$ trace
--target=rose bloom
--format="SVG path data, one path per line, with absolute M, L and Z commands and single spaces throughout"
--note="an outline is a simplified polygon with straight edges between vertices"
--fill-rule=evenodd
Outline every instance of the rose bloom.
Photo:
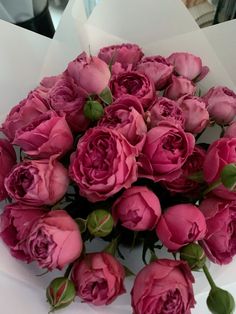
M 77 294 L 83 301 L 97 305 L 107 305 L 111 303 L 120 295 L 126 292 L 124 287 L 124 283 L 125 273 L 123 266 L 111 255 L 102 251 L 101 253 L 91 253 L 86 255 L 84 259 L 80 260 L 73 266 L 71 278 L 75 285 Z
M 9 141 L 4 139 L 0 139 L 0 162 L 1 166 L 0 171 L 0 201 L 4 200 L 8 195 L 5 188 L 4 183 L 4 181 L 6 177 L 9 173 L 16 162 L 16 156 L 15 151 L 13 147 L 9 142 Z
M 136 68 L 138 72 L 146 74 L 149 78 L 149 79 L 153 81 L 157 90 L 161 90 L 161 89 L 165 88 L 171 79 L 172 73 L 174 68 L 164 57 L 160 56 L 151 56 L 149 57 L 145 57 L 141 59 Z
M 76 152 L 71 156 L 70 173 L 71 177 L 78 185 L 80 194 L 92 202 L 104 200 L 118 192 L 123 188 L 129 188 L 133 182 L 137 181 L 137 164 L 135 158 L 137 153 L 135 147 L 131 146 L 125 138 L 125 137 L 115 130 L 104 127 L 96 127 L 88 130 L 78 143 Z
M 40 267 L 50 270 L 57 268 L 61 270 L 65 266 L 76 260 L 82 252 L 83 244 L 78 225 L 64 210 L 53 210 L 42 216 L 32 224 L 25 243 L 28 252 L 31 258 L 36 261 Z
M 67 151 L 71 149 L 73 145 L 73 136 L 67 123 L 64 117 L 59 116 L 54 112 L 50 111 L 47 113 L 43 114 L 37 119 L 30 123 L 26 126 L 17 131 L 14 139 L 13 144 L 20 146 L 23 151 L 28 155 L 33 157 L 44 158 L 48 158 L 53 155 L 57 155 L 57 157 L 64 155 Z
M 16 165 L 5 180 L 5 187 L 10 197 L 11 197 L 17 201 L 31 205 L 37 206 L 46 205 L 52 205 L 59 201 L 64 195 L 67 189 L 69 182 L 67 171 L 62 164 L 55 160 L 56 159 L 50 158 L 52 159 L 32 160 L 26 160 Z
M 74 60 L 69 63 L 66 72 L 70 76 L 75 80 L 75 82 L 89 94 L 95 94 L 99 95 L 108 85 L 110 78 L 110 73 L 108 65 L 103 61 L 97 57 L 92 56 L 88 56 L 84 51 Z
M 137 97 L 143 105 L 144 109 L 151 105 L 154 99 L 155 95 L 155 90 L 153 82 L 149 80 L 149 79 L 146 75 L 133 71 L 129 71 L 115 75 L 111 78 L 110 85 L 111 91 L 114 98 L 116 99 L 126 94 L 132 95 Z
M 215 263 L 220 264 L 227 264 L 231 262 L 233 257 L 236 253 L 236 201 L 229 202 L 216 197 L 210 197 L 203 200 L 200 205 L 200 209 L 206 218 L 207 230 L 206 236 L 202 242 L 203 247 L 209 259 Z
M 157 196 L 150 190 L 144 186 L 133 186 L 125 191 L 115 202 L 112 207 L 112 215 L 115 222 L 120 221 L 122 226 L 128 229 L 135 231 L 152 230 L 156 225 L 161 215 L 161 209 L 159 200 Z
M 30 229 L 35 220 L 39 219 L 40 217 L 46 213 L 46 209 L 38 207 L 30 206 L 23 204 L 18 203 L 14 203 L 5 206 L 3 212 L 0 217 L 0 224 L 1 228 L 0 231 L 0 235 L 5 244 L 9 247 L 12 256 L 23 261 L 30 262 L 33 260 L 29 255 L 27 249 L 25 245 L 25 241 L 28 235 Z
M 163 121 L 156 127 L 151 129 L 147 134 L 146 140 L 141 155 L 139 156 L 140 168 L 139 175 L 150 179 L 156 181 L 164 180 L 171 181 L 179 176 L 179 170 L 183 165 L 187 159 L 192 154 L 195 144 L 195 139 L 192 134 L 184 132 L 182 128 L 178 125 Z
M 133 96 L 129 95 L 122 96 L 109 106 L 106 106 L 103 117 L 99 121 L 98 125 L 110 128 L 115 129 L 123 135 L 128 140 L 131 145 L 136 146 L 139 151 L 141 151 L 146 137 L 147 129 L 142 113 L 143 113 L 143 109 L 141 104 L 137 98 Z
M 195 134 L 202 132 L 207 126 L 209 123 L 209 114 L 204 101 L 199 97 L 189 95 L 185 95 L 179 99 L 178 100 L 179 105 L 183 112 L 183 115 L 185 119 L 185 122 L 184 127 L 185 131 Z
M 163 259 L 159 259 L 144 267 L 140 272 L 139 272 L 135 279 L 131 293 L 133 314 L 148 314 L 165 313 L 178 314 L 182 313 L 187 314 L 191 313 L 190 309 L 194 307 L 195 302 L 192 284 L 194 283 L 194 278 L 189 267 L 186 262 L 174 260 Z
M 226 129 L 224 135 L 224 137 L 232 138 L 236 137 L 236 122 L 232 122 Z
M 196 91 L 196 86 L 189 80 L 183 77 L 177 77 L 173 75 L 172 76 L 172 81 L 168 87 L 166 89 L 163 96 L 171 99 L 176 100 L 183 96 L 187 94 L 194 95 Z
M 205 218 L 201 211 L 197 207 L 192 204 L 179 204 L 168 208 L 163 214 L 160 219 L 157 226 L 156 231 L 158 237 L 163 244 L 171 251 L 177 251 L 182 247 L 190 243 L 203 239 L 205 235 L 206 231 L 206 223 Z

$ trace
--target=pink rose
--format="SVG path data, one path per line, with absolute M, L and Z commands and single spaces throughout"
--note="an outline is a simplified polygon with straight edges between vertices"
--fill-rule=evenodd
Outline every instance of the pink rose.
M 128 143 L 124 136 L 115 130 L 104 127 L 96 127 L 88 130 L 78 143 L 76 152 L 72 155 L 70 167 L 70 174 L 72 178 L 77 184 L 81 195 L 87 198 L 89 201 L 94 202 L 104 200 L 118 192 L 124 187 L 129 188 L 133 182 L 137 181 L 137 164 L 135 159 L 136 155 L 136 149 Z
M 69 63 L 66 71 L 75 81 L 75 82 L 89 94 L 95 94 L 99 95 L 108 85 L 110 78 L 110 73 L 108 65 L 103 61 L 97 57 L 89 56 L 84 52 L 78 56 L 75 60 Z
M 171 251 L 178 251 L 182 247 L 190 243 L 203 239 L 205 235 L 206 231 L 206 223 L 205 218 L 201 211 L 195 206 L 191 204 L 179 204 L 168 208 L 163 214 L 160 219 L 157 226 L 156 232 L 158 237 L 163 244 Z
M 205 101 L 207 108 L 211 118 L 215 120 L 217 124 L 229 124 L 234 118 L 236 114 L 236 94 L 231 90 L 226 87 L 222 87 L 221 86 L 217 87 L 213 87 L 204 95 L 203 100 Z
M 59 201 L 64 195 L 67 189 L 69 182 L 67 171 L 62 164 L 58 162 L 54 159 L 46 159 L 42 160 L 26 160 L 16 165 L 5 180 L 5 187 L 10 197 L 20 202 L 35 206 L 48 205 L 52 205 Z
M 35 220 L 39 218 L 46 213 L 46 209 L 38 207 L 30 206 L 18 203 L 14 203 L 5 206 L 3 212 L 0 217 L 0 235 L 4 242 L 10 249 L 11 255 L 18 259 L 28 262 L 31 262 L 32 260 L 27 251 L 25 244 L 25 240 L 27 237 L 30 229 Z
M 195 143 L 195 139 L 192 134 L 184 132 L 182 128 L 178 125 L 173 124 L 164 121 L 160 122 L 158 126 L 151 129 L 147 134 L 146 140 L 143 148 L 142 153 L 139 158 L 140 166 L 140 177 L 146 177 L 155 181 L 165 180 L 170 181 L 177 178 L 179 175 L 179 171 L 187 159 L 192 153 L 194 148 Z
M 168 62 L 174 66 L 174 70 L 176 74 L 184 77 L 190 80 L 195 80 L 197 79 L 198 81 L 202 79 L 206 76 L 210 69 L 206 66 L 202 66 L 202 62 L 200 58 L 192 54 L 184 52 L 178 52 L 170 55 L 167 59 Z
M 182 261 L 163 259 L 159 259 L 154 262 L 144 267 L 137 275 L 131 293 L 133 312 L 133 314 L 150 314 L 163 313 L 178 314 L 182 313 L 187 314 L 191 313 L 190 309 L 193 308 L 195 303 L 192 283 L 194 283 L 194 278 L 188 265 Z
M 9 141 L 4 139 L 0 139 L 0 166 L 1 164 L 0 173 L 0 201 L 4 200 L 8 195 L 5 188 L 4 183 L 4 181 L 6 177 L 9 173 L 16 162 L 16 155 L 13 147 L 9 142 Z
M 30 123 L 26 126 L 17 131 L 14 139 L 13 144 L 20 146 L 25 153 L 30 156 L 40 158 L 48 158 L 53 155 L 55 155 L 58 157 L 63 155 L 72 148 L 73 144 L 73 136 L 67 123 L 64 117 L 59 116 L 54 112 L 50 111 L 47 113 L 43 114 L 37 119 Z
M 161 209 L 159 200 L 157 196 L 150 190 L 144 186 L 133 186 L 125 191 L 116 201 L 113 205 L 112 210 L 112 214 L 113 218 L 116 222 L 120 221 L 122 226 L 126 228 L 134 231 L 138 231 L 151 230 L 155 227 L 161 215 Z
M 172 75 L 173 69 L 174 68 L 164 57 L 160 56 L 152 56 L 148 57 L 144 57 L 138 64 L 136 68 L 137 71 L 146 74 L 149 78 L 149 79 L 153 81 L 157 90 L 160 90 L 166 87 L 170 80 Z
M 76 260 L 82 252 L 83 244 L 78 225 L 64 210 L 53 210 L 42 216 L 32 224 L 26 240 L 25 244 L 31 259 L 37 261 L 40 267 L 50 270 L 57 268 L 61 270 L 65 266 Z
M 46 93 L 50 91 L 50 90 L 57 82 L 59 80 L 63 77 L 63 74 L 59 74 L 59 75 L 47 77 L 45 77 L 42 79 L 38 88 L 39 90 Z
M 227 128 L 224 134 L 224 137 L 232 138 L 236 137 L 236 122 L 232 122 Z
M 113 302 L 117 297 L 125 292 L 124 284 L 125 272 L 123 266 L 111 255 L 107 253 L 103 252 L 101 253 L 91 253 L 86 255 L 85 258 L 79 261 L 73 266 L 71 279 L 74 283 L 76 287 L 77 294 L 83 301 L 97 305 L 107 305 Z
M 123 135 L 128 141 L 131 145 L 136 146 L 139 151 L 141 151 L 146 137 L 147 129 L 143 116 L 143 109 L 141 104 L 137 98 L 133 96 L 129 95 L 122 96 L 109 106 L 105 107 L 104 115 L 99 121 L 98 125 L 110 128 L 115 129 Z
M 189 80 L 183 77 L 177 77 L 173 75 L 172 76 L 172 81 L 168 87 L 166 89 L 163 96 L 171 99 L 176 100 L 183 96 L 187 94 L 194 95 L 196 91 L 196 86 Z
M 205 252 L 211 261 L 218 264 L 227 264 L 231 262 L 233 257 L 236 253 L 236 201 L 229 202 L 215 197 L 211 197 L 204 200 L 200 205 L 200 209 L 204 215 L 206 219 L 207 228 L 207 232 L 205 237 L 202 243 Z
M 133 71 L 129 71 L 115 75 L 111 78 L 110 85 L 111 91 L 115 99 L 127 94 L 135 96 L 139 99 L 143 106 L 145 108 L 149 107 L 152 103 L 154 99 L 155 95 L 155 91 L 154 84 L 149 79 L 146 75 Z
M 209 114 L 206 108 L 206 104 L 205 103 L 201 98 L 194 96 L 189 95 L 185 95 L 179 99 L 178 100 L 179 105 L 183 112 L 183 115 L 185 119 L 185 122 L 184 127 L 185 131 L 195 134 L 202 132 L 207 126 L 209 123 Z

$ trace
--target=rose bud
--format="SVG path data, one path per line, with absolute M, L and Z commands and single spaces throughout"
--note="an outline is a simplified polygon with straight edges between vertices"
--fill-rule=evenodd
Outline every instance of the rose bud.
M 192 285 L 194 281 L 194 278 L 187 264 L 182 261 L 163 259 L 159 259 L 146 266 L 140 271 L 136 277 L 131 293 L 133 313 L 138 314 L 173 313 L 190 313 L 190 309 L 194 307 L 195 302 L 193 289 Z
M 222 87 L 220 86 L 218 87 L 213 87 L 204 95 L 203 99 L 205 102 L 209 113 L 211 118 L 217 123 L 221 125 L 230 124 L 228 123 L 232 122 L 236 114 L 236 94 L 231 90 L 226 87 Z
M 9 141 L 4 139 L 0 139 L 0 164 L 2 165 L 0 169 L 0 201 L 4 200 L 8 195 L 5 188 L 4 183 L 4 181 L 7 176 L 16 162 L 16 155 L 15 151 L 13 147 L 9 142 Z
M 51 306 L 51 311 L 61 309 L 66 307 L 73 302 L 76 295 L 76 292 L 75 287 L 72 281 L 67 278 L 63 277 L 60 277 L 55 279 L 51 282 L 47 288 L 46 293 L 47 300 Z
M 227 189 L 235 191 L 236 189 L 236 165 L 235 163 L 231 163 L 224 166 L 222 170 L 220 176 L 221 174 L 221 181 L 222 183 Z
M 42 160 L 27 160 L 16 165 L 5 180 L 5 187 L 10 197 L 11 197 L 17 201 L 31 205 L 37 206 L 46 205 L 52 205 L 59 201 L 64 195 L 67 189 L 69 182 L 68 174 L 66 169 L 62 164 L 58 162 L 54 159 L 44 159 Z
M 92 121 L 97 121 L 103 116 L 104 112 L 103 106 L 97 101 L 88 100 L 85 104 L 84 109 L 84 111 L 83 111 L 86 118 L 91 120 Z
M 73 267 L 72 272 L 71 278 L 75 285 L 77 294 L 83 301 L 97 305 L 107 305 L 113 302 L 117 297 L 125 292 L 124 284 L 125 272 L 123 266 L 111 255 L 107 253 L 103 252 L 101 253 L 91 253 L 86 255 L 85 258 L 75 263 Z
M 88 218 L 87 219 L 87 226 L 90 233 L 92 235 L 96 237 L 104 237 L 111 233 L 114 224 L 112 216 L 108 211 L 100 209 L 98 209 L 89 214 Z
M 233 297 L 229 292 L 218 287 L 215 287 L 211 289 L 207 299 L 207 305 L 211 313 L 218 314 L 233 314 L 235 309 L 235 302 Z
M 172 76 L 172 81 L 168 87 L 166 89 L 163 96 L 169 98 L 173 100 L 177 100 L 181 97 L 187 94 L 194 95 L 196 91 L 196 86 L 189 80 L 183 77 L 177 77 L 173 75 Z
M 157 226 L 156 231 L 158 237 L 163 244 L 171 251 L 177 251 L 182 247 L 190 243 L 203 239 L 205 235 L 206 231 L 206 223 L 205 218 L 201 211 L 195 206 L 191 204 L 179 204 L 168 208 L 163 214 L 160 219 Z M 178 221 L 178 223 L 175 222 Z
M 161 209 L 159 200 L 157 196 L 150 190 L 144 186 L 133 186 L 125 191 L 116 201 L 113 205 L 112 210 L 112 215 L 115 221 L 115 222 L 120 221 L 122 226 L 126 228 L 134 231 L 138 231 L 151 230 L 155 227 L 161 215 Z
M 204 266 L 206 261 L 206 257 L 204 251 L 201 246 L 195 243 L 192 243 L 188 245 L 181 248 L 180 253 L 180 259 L 187 262 L 190 268 L 195 271 L 196 269 L 196 271 L 200 269 Z
M 235 137 L 236 139 L 236 122 L 232 122 L 226 129 L 224 135 L 224 137 L 233 138 Z

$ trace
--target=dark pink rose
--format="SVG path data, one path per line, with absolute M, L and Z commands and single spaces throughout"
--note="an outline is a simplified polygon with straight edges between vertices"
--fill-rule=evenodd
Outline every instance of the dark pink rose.
M 103 61 L 97 57 L 89 56 L 84 52 L 74 60 L 69 63 L 66 71 L 75 81 L 75 82 L 89 94 L 95 94 L 99 95 L 108 85 L 110 78 L 110 73 L 108 65 Z
M 59 75 L 47 77 L 45 77 L 40 81 L 39 90 L 46 93 L 50 91 L 50 90 L 57 82 L 59 80 L 63 77 L 63 74 L 59 74 Z
M 140 165 L 140 177 L 146 177 L 155 181 L 165 180 L 170 181 L 177 178 L 179 175 L 179 171 L 187 159 L 192 153 L 195 145 L 195 139 L 192 134 L 184 132 L 182 128 L 178 125 L 172 124 L 168 122 L 163 121 L 156 127 L 151 129 L 147 134 L 146 140 L 143 148 L 142 153 L 139 158 Z
M 78 143 L 76 152 L 72 155 L 70 167 L 70 174 L 72 178 L 78 185 L 80 194 L 92 202 L 104 200 L 118 192 L 123 188 L 129 188 L 133 182 L 137 181 L 137 164 L 135 159 L 137 152 L 135 147 L 131 146 L 122 134 L 114 130 L 104 127 L 96 127 L 88 130 Z
M 206 223 L 205 218 L 201 211 L 197 207 L 192 204 L 179 204 L 168 208 L 163 214 L 160 219 L 157 226 L 156 232 L 158 237 L 163 244 L 171 251 L 177 251 L 182 247 L 190 243 L 203 239 L 205 235 L 206 231 Z
M 59 201 L 64 195 L 67 189 L 69 182 L 68 174 L 67 171 L 62 164 L 58 162 L 54 159 L 44 159 L 42 160 L 26 160 L 16 165 L 5 180 L 5 187 L 10 197 L 20 202 L 35 206 L 48 205 L 52 205 Z
M 183 112 L 183 115 L 185 119 L 184 127 L 185 131 L 195 134 L 202 132 L 207 126 L 209 123 L 209 114 L 204 101 L 200 98 L 196 96 L 186 95 L 177 100 L 179 104 L 179 105 Z
M 97 305 L 107 305 L 111 303 L 120 295 L 126 292 L 124 287 L 124 283 L 125 273 L 123 266 L 111 255 L 107 253 L 103 252 L 101 253 L 91 253 L 86 255 L 85 258 L 75 263 L 72 270 L 72 274 L 71 278 L 74 283 L 76 288 L 77 294 L 83 301 Z
M 0 166 L 1 164 L 0 173 L 0 201 L 4 200 L 8 195 L 5 188 L 4 183 L 4 181 L 7 176 L 16 162 L 16 154 L 13 147 L 9 142 L 9 141 L 4 139 L 0 139 Z
M 153 81 L 157 90 L 160 90 L 166 87 L 170 80 L 172 75 L 173 69 L 174 68 L 164 57 L 160 56 L 152 56 L 148 57 L 144 57 L 138 64 L 136 68 L 137 71 L 146 74 L 149 78 L 149 79 Z
M 217 87 L 213 87 L 204 95 L 203 99 L 205 102 L 209 113 L 211 118 L 217 122 L 215 123 L 222 124 L 228 124 L 233 121 L 234 118 L 236 114 L 236 94 L 231 90 L 226 87 L 222 87 L 221 86 Z
M 30 206 L 18 203 L 14 203 L 5 206 L 3 212 L 0 217 L 0 235 L 4 242 L 10 249 L 11 255 L 18 259 L 28 262 L 31 262 L 32 260 L 28 253 L 25 245 L 25 241 L 27 238 L 30 229 L 35 220 L 39 218 L 46 213 L 46 209 L 38 207 Z
M 53 210 L 42 216 L 31 225 L 31 229 L 29 230 L 25 245 L 31 259 L 37 261 L 40 267 L 50 270 L 57 268 L 60 270 L 78 258 L 82 252 L 83 244 L 78 225 L 64 210 Z
M 212 143 L 208 149 L 206 157 L 203 165 L 204 179 L 209 185 L 218 180 L 220 177 L 221 172 L 224 166 L 231 163 L 236 163 L 236 138 L 222 138 Z M 235 200 L 236 196 L 236 191 L 231 191 L 226 188 L 221 184 L 221 185 L 214 189 L 212 193 L 224 199 Z
M 123 135 L 124 135 L 131 145 L 136 146 L 139 151 L 141 151 L 146 137 L 147 129 L 143 116 L 143 109 L 141 104 L 137 98 L 133 96 L 129 95 L 124 95 L 118 99 L 113 103 L 105 108 L 104 115 L 99 121 L 98 125 L 110 128 L 115 129 Z
M 224 137 L 233 138 L 235 137 L 236 139 L 236 122 L 232 122 L 227 128 L 224 134 Z
M 197 79 L 198 81 L 206 76 L 209 71 L 209 68 L 205 66 L 202 66 L 202 62 L 200 58 L 192 54 L 184 52 L 178 52 L 170 55 L 167 59 L 168 62 L 174 66 L 174 70 L 176 74 L 184 77 L 190 80 L 194 80 Z
M 190 314 L 191 310 L 190 309 L 194 307 L 195 302 L 192 284 L 194 283 L 194 278 L 188 265 L 182 261 L 163 259 L 159 259 L 144 267 L 144 268 L 139 272 L 135 279 L 133 288 L 131 292 L 132 302 L 133 314 L 155 314 L 160 313 L 181 314 Z
M 204 215 L 206 219 L 207 228 L 207 232 L 204 239 L 202 243 L 205 252 L 211 261 L 218 264 L 227 264 L 231 262 L 233 257 L 236 253 L 236 201 L 229 202 L 216 197 L 211 197 L 204 200 L 200 205 L 200 209 Z
M 194 95 L 196 91 L 196 86 L 189 80 L 183 77 L 177 77 L 173 75 L 172 76 L 172 81 L 168 87 L 166 89 L 163 96 L 171 99 L 176 100 L 183 96 L 187 94 Z
M 111 91 L 115 99 L 116 99 L 126 94 L 135 96 L 139 99 L 143 106 L 145 108 L 149 107 L 152 103 L 154 99 L 155 95 L 155 91 L 154 84 L 149 79 L 146 75 L 134 71 L 130 71 L 114 75 L 111 80 L 110 85 Z
M 26 126 L 17 131 L 14 139 L 13 144 L 20 146 L 23 151 L 28 155 L 33 157 L 42 158 L 48 158 L 51 156 L 55 155 L 58 157 L 63 155 L 72 148 L 73 144 L 73 136 L 67 123 L 64 117 L 59 116 L 54 112 L 50 111 L 47 113 L 43 114 L 37 119 L 30 123 Z
M 144 186 L 133 186 L 125 191 L 115 202 L 112 207 L 112 215 L 115 222 L 120 221 L 122 226 L 126 228 L 134 231 L 138 231 L 151 230 L 155 227 L 161 215 L 161 209 L 159 200 L 157 196 L 150 190 Z

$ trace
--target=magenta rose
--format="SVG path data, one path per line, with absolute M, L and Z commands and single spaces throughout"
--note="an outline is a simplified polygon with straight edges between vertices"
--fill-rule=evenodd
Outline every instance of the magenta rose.
M 37 119 L 30 123 L 26 126 L 17 131 L 14 139 L 13 144 L 20 146 L 23 151 L 28 155 L 33 157 L 42 158 L 48 158 L 51 156 L 55 155 L 58 157 L 63 155 L 72 148 L 73 144 L 73 136 L 69 127 L 64 117 L 59 116 L 54 112 L 50 111 L 47 113 L 43 114 Z
M 110 73 L 108 65 L 103 61 L 97 57 L 89 56 L 84 52 L 74 60 L 69 63 L 66 72 L 70 76 L 75 80 L 75 82 L 89 94 L 95 94 L 99 95 L 108 85 L 110 78 Z
M 63 165 L 54 159 L 50 159 L 36 160 L 26 160 L 16 165 L 5 180 L 5 187 L 10 197 L 20 202 L 35 206 L 48 205 L 52 205 L 59 201 L 64 195 L 67 189 L 69 182 L 68 174 L 66 170 Z
M 224 134 L 224 137 L 233 138 L 235 137 L 236 139 L 236 122 L 232 122 L 227 128 Z
M 115 222 L 120 221 L 122 226 L 126 228 L 134 231 L 138 231 L 151 230 L 155 227 L 161 215 L 161 209 L 159 200 L 157 196 L 150 190 L 144 186 L 133 186 L 125 191 L 115 202 L 112 207 L 112 215 Z
M 144 57 L 138 64 L 136 68 L 137 71 L 146 74 L 149 78 L 149 79 L 153 81 L 157 90 L 160 90 L 166 87 L 170 80 L 172 75 L 173 69 L 174 68 L 164 57 L 160 56 L 152 56 L 148 57 Z
M 27 262 L 31 262 L 32 260 L 28 253 L 27 249 L 25 245 L 25 241 L 27 238 L 30 229 L 35 220 L 39 219 L 43 215 L 46 213 L 46 209 L 38 207 L 30 206 L 23 204 L 18 203 L 14 203 L 5 206 L 3 212 L 0 217 L 0 235 L 4 242 L 9 248 L 12 256 L 16 258 Z
M 145 108 L 149 107 L 152 103 L 154 99 L 155 95 L 155 91 L 154 84 L 149 79 L 146 75 L 133 71 L 129 71 L 115 75 L 111 78 L 110 85 L 111 91 L 115 99 L 116 99 L 124 95 L 131 95 L 135 96 L 139 99 L 143 106 Z
M 77 259 L 80 255 L 83 247 L 83 243 L 77 223 L 63 210 L 53 210 L 42 216 L 33 223 L 30 230 L 29 230 L 25 245 L 31 259 L 37 261 L 40 267 L 52 270 L 56 268 L 61 269 Z
M 92 202 L 104 200 L 118 192 L 123 188 L 129 188 L 133 182 L 137 181 L 137 164 L 135 158 L 137 153 L 135 147 L 131 146 L 122 134 L 121 134 L 115 130 L 104 127 L 96 127 L 88 130 L 78 143 L 76 152 L 71 156 L 70 173 L 71 177 L 78 185 L 80 194 Z
M 163 96 L 171 99 L 176 100 L 183 96 L 187 94 L 194 95 L 196 91 L 196 86 L 189 80 L 183 77 L 177 77 L 173 75 L 172 76 L 172 81 L 168 87 L 166 89 Z
M 185 122 L 184 127 L 185 131 L 195 134 L 202 132 L 207 126 L 209 123 L 209 114 L 204 101 L 200 98 L 196 96 L 186 95 L 178 99 L 179 107 L 182 109 L 184 118 L 185 118 Z
M 97 125 L 114 129 L 121 133 L 128 140 L 131 145 L 136 146 L 139 151 L 141 151 L 146 137 L 147 129 L 143 116 L 143 109 L 141 104 L 137 98 L 133 96 L 129 95 L 124 95 L 116 100 L 115 102 L 105 108 L 104 114 Z
M 201 211 L 197 207 L 192 204 L 179 204 L 168 208 L 163 214 L 160 219 L 157 226 L 156 231 L 158 237 L 163 244 L 171 251 L 178 251 L 182 247 L 190 243 L 203 239 L 205 235 L 206 231 L 206 223 L 205 218 Z
M 0 139 L 0 162 L 1 166 L 0 171 L 0 201 L 4 200 L 8 195 L 4 185 L 4 181 L 7 176 L 16 162 L 16 155 L 15 151 L 13 147 L 8 140 L 2 139 Z
M 123 266 L 111 255 L 107 253 L 104 252 L 100 253 L 91 253 L 86 255 L 84 259 L 80 260 L 73 266 L 71 278 L 75 285 L 77 294 L 83 301 L 97 305 L 107 305 L 113 302 L 117 297 L 125 292 L 124 284 L 125 272 Z
M 236 114 L 236 94 L 231 90 L 226 87 L 222 87 L 220 86 L 218 87 L 213 87 L 204 95 L 203 99 L 205 102 L 209 113 L 211 118 L 216 121 L 216 123 L 224 125 L 224 124 L 228 124 L 233 121 L 234 118 Z
M 146 140 L 141 154 L 139 158 L 140 165 L 140 169 L 139 173 L 140 177 L 145 177 L 156 181 L 165 180 L 170 181 L 177 178 L 179 175 L 179 171 L 187 159 L 192 154 L 195 144 L 195 139 L 192 134 L 184 132 L 184 130 L 178 125 L 163 121 L 158 126 L 151 129 L 147 134 Z
M 133 314 L 154 314 L 158 313 L 183 314 L 190 314 L 191 310 L 190 309 L 194 307 L 195 302 L 192 284 L 194 283 L 194 278 L 188 265 L 182 261 L 163 259 L 159 259 L 144 267 L 136 277 L 131 293 Z

